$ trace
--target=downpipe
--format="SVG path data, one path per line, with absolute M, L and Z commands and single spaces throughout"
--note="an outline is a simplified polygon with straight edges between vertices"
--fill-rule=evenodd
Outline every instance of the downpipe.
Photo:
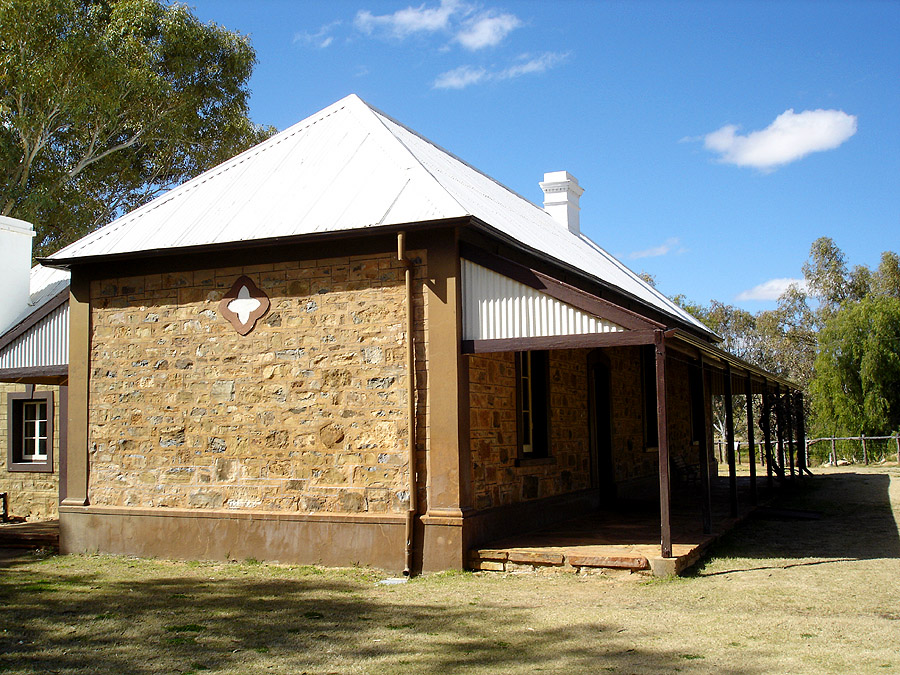
M 406 519 L 404 560 L 405 564 L 403 573 L 406 578 L 413 575 L 415 523 L 417 512 L 417 483 L 415 430 L 416 420 L 416 395 L 414 333 L 414 313 L 412 291 L 413 264 L 406 256 L 406 232 L 399 232 L 397 242 L 397 258 L 405 267 L 406 346 L 407 388 L 407 407 L 408 429 L 407 438 L 409 506 Z

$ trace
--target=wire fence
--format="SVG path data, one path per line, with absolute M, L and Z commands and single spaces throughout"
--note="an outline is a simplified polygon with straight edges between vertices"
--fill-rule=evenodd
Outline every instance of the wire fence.
M 884 436 L 862 436 L 856 437 L 830 437 L 811 439 L 807 441 L 807 452 L 812 464 L 836 465 L 842 462 L 867 464 L 888 461 L 895 461 L 900 462 L 900 435 Z
M 829 437 L 810 439 L 806 442 L 808 466 L 827 465 L 833 466 L 843 462 L 851 464 L 861 464 L 880 463 L 886 461 L 896 461 L 900 464 L 900 435 L 886 436 Z M 746 441 L 738 441 L 734 443 L 737 465 L 745 464 L 750 458 L 750 447 Z M 761 467 L 765 466 L 765 447 L 763 443 L 755 443 L 755 460 Z M 720 463 L 725 463 L 727 446 L 723 441 L 715 441 L 716 452 Z

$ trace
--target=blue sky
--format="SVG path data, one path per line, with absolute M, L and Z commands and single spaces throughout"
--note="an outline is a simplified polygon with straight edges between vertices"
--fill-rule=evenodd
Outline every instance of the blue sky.
M 704 303 L 713 298 L 755 311 L 773 307 L 771 290 L 799 277 L 813 239 L 830 235 L 852 263 L 876 266 L 883 250 L 900 250 L 900 2 L 529 2 L 430 0 L 409 2 L 196 0 L 188 3 L 199 17 L 250 36 L 259 60 L 251 83 L 253 120 L 283 129 L 352 92 L 534 202 L 543 200 L 538 184 L 546 171 L 569 170 L 586 190 L 581 199 L 581 230 L 634 270 L 655 275 L 660 290 Z

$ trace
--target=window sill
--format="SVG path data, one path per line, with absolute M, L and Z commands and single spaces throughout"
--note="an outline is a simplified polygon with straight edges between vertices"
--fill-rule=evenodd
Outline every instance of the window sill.
M 514 460 L 514 466 L 519 467 L 549 465 L 555 465 L 557 462 L 556 458 L 551 456 L 552 457 L 518 458 Z
M 16 462 L 8 464 L 8 471 L 11 472 L 34 473 L 53 473 L 53 466 L 48 462 L 40 461 L 42 462 Z

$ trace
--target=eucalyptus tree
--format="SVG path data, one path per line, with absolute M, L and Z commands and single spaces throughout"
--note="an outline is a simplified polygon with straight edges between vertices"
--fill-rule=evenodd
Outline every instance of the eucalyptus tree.
M 37 232 L 35 252 L 44 255 L 267 137 L 273 130 L 256 126 L 248 117 L 248 84 L 256 56 L 249 39 L 219 26 L 200 22 L 186 7 L 153 0 L 0 0 L 0 163 L 5 179 L 0 186 L 0 213 L 34 222 Z

